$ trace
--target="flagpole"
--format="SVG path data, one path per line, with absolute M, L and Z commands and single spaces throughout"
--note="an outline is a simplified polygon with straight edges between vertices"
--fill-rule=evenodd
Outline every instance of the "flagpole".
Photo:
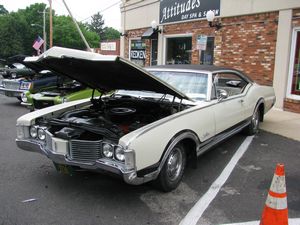
M 49 0 L 50 10 L 50 19 L 49 17 L 50 23 L 50 28 L 49 39 L 50 37 L 49 44 L 50 48 L 52 48 L 53 44 L 53 35 L 52 20 L 52 0 Z
M 44 52 L 45 52 L 47 48 L 46 33 L 46 26 L 45 22 L 46 18 L 45 19 L 46 11 L 46 6 L 45 9 L 43 11 L 43 34 L 44 42 L 43 46 Z

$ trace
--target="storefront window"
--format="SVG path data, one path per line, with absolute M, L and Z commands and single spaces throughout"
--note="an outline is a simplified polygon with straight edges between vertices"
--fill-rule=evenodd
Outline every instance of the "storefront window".
M 296 30 L 296 35 L 294 40 L 295 42 L 294 56 L 292 72 L 291 92 L 292 95 L 299 95 L 300 97 L 300 28 L 297 32 Z
M 175 38 L 167 38 L 167 42 L 166 49 L 167 47 L 166 56 L 166 64 L 191 64 L 191 57 L 192 41 L 192 37 L 177 37 Z
M 157 58 L 158 44 L 158 40 L 156 39 L 152 39 L 151 42 L 151 66 L 157 65 Z
M 130 56 L 130 60 L 135 63 L 143 67 L 144 65 L 145 67 L 146 52 L 145 54 L 146 49 L 146 45 L 144 41 L 145 40 L 131 40 Z
M 200 64 L 208 65 L 212 65 L 213 64 L 214 56 L 214 37 L 208 37 L 207 39 L 206 50 L 201 50 Z

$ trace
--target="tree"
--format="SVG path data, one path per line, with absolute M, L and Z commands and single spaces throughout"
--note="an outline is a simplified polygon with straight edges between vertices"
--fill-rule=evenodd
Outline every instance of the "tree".
M 0 58 L 6 58 L 13 55 L 20 54 L 31 55 L 37 53 L 32 47 L 34 41 L 38 35 L 42 37 L 43 29 L 42 30 L 43 20 L 43 15 L 40 13 L 45 9 L 46 5 L 42 3 L 36 3 L 24 9 L 21 9 L 16 12 L 6 13 L 7 12 L 1 4 L 0 7 Z M 53 43 L 57 46 L 81 49 L 86 49 L 86 48 L 72 20 L 69 16 L 56 16 L 53 10 Z M 99 43 L 100 39 L 98 34 L 88 29 L 82 23 L 78 23 L 81 29 L 88 42 L 92 48 L 99 47 Z M 49 31 L 49 21 L 47 16 L 46 19 L 46 30 Z M 36 24 L 40 26 L 31 26 L 31 24 Z M 49 40 L 49 35 L 47 39 Z
M 53 41 L 56 46 L 60 46 L 65 47 L 79 49 L 86 49 L 86 47 L 79 34 L 70 16 L 55 16 L 53 21 L 54 25 L 53 30 Z M 92 47 L 98 47 L 99 45 L 99 39 L 98 35 L 94 32 L 88 31 L 82 23 L 79 23 L 80 28 L 91 48 Z
M 105 27 L 104 30 L 103 38 L 100 39 L 105 40 L 112 40 L 119 39 L 120 37 L 120 32 L 115 29 L 111 27 Z
M 26 23 L 26 29 L 22 29 L 23 37 L 23 43 L 26 54 L 35 54 L 36 52 L 32 47 L 34 41 L 38 35 L 42 37 L 43 37 L 43 27 L 42 29 L 43 21 L 43 16 L 41 12 L 45 9 L 46 5 L 47 4 L 41 3 L 37 3 L 29 6 L 24 9 L 22 9 L 18 10 L 16 14 L 21 17 L 23 18 Z M 35 24 L 38 26 L 31 26 L 31 24 Z M 46 30 L 48 30 L 47 27 Z
M 87 24 L 88 27 L 90 31 L 92 31 L 98 34 L 101 40 L 102 38 L 103 40 L 102 36 L 104 32 L 104 21 L 103 17 L 100 13 L 99 11 L 98 13 L 97 13 L 92 16 L 92 20 L 90 24 Z
M 6 58 L 13 55 L 20 54 L 26 54 L 26 51 L 23 44 L 24 44 L 23 40 L 24 34 L 22 32 L 24 28 L 22 27 L 27 27 L 26 25 L 26 21 L 21 17 L 14 13 L 13 14 L 9 14 L 0 16 L 0 47 L 1 45 L 0 52 L 0 58 Z
M 8 12 L 3 5 L 0 5 L 0 15 L 7 14 L 8 14 Z

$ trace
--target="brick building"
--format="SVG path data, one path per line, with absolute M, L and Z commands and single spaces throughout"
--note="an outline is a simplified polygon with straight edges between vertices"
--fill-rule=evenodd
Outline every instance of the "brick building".
M 183 0 L 122 0 L 121 13 L 123 35 L 121 38 L 120 55 L 143 66 L 166 64 L 213 64 L 231 67 L 242 70 L 258 83 L 266 85 L 273 85 L 276 93 L 277 101 L 275 107 L 286 110 L 300 113 L 300 0 L 294 0 Z M 205 14 L 210 10 L 214 10 L 216 17 L 213 24 L 220 23 L 222 28 L 210 27 Z M 156 27 L 154 21 L 159 25 L 154 30 L 151 26 Z
M 117 40 L 111 40 L 101 41 L 100 43 L 100 47 L 98 51 L 98 53 L 105 55 L 120 55 L 120 41 L 119 39 Z

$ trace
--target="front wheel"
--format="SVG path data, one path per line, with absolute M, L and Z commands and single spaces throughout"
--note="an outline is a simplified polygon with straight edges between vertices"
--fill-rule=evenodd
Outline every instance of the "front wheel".
M 158 188 L 165 192 L 168 192 L 173 190 L 177 188 L 177 187 L 181 181 L 185 169 L 186 161 L 186 153 L 184 147 L 180 144 L 176 144 L 170 152 L 155 183 L 157 184 Z
M 257 133 L 259 129 L 260 117 L 260 112 L 259 107 L 257 107 L 254 112 L 251 118 L 251 122 L 250 123 L 245 129 L 246 136 L 247 135 L 253 135 Z

